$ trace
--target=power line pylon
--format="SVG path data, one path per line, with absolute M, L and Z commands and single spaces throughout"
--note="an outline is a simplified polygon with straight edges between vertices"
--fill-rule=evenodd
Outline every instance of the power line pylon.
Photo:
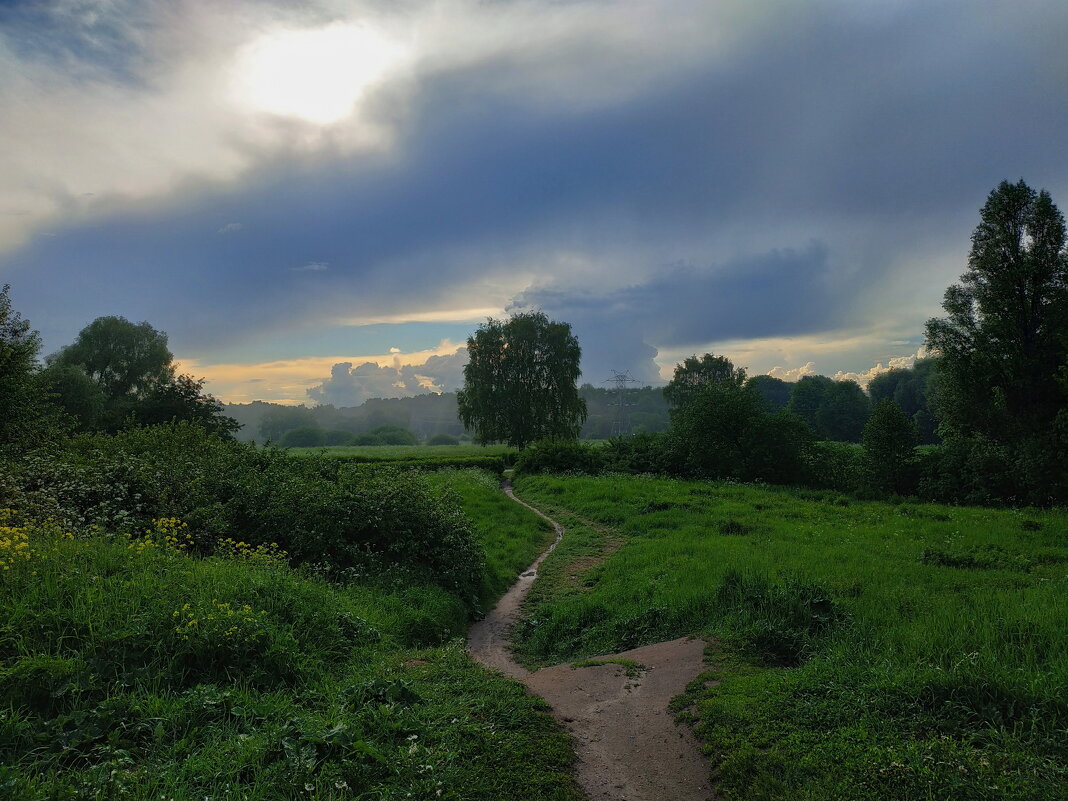
M 615 416 L 612 437 L 624 437 L 630 433 L 630 426 L 626 400 L 627 385 L 638 381 L 632 378 L 626 370 L 622 372 L 613 370 L 613 376 L 603 383 L 613 383 L 616 388 Z

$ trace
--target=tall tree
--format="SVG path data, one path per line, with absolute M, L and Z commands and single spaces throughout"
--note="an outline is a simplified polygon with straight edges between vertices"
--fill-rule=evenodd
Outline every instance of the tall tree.
M 468 430 L 473 429 L 479 442 L 503 441 L 519 449 L 541 438 L 576 438 L 587 413 L 585 401 L 578 395 L 577 382 L 580 372 L 581 349 L 568 324 L 552 321 L 542 312 L 515 313 L 507 322 L 489 318 L 467 342 L 469 361 L 464 370 L 465 385 L 457 397 L 459 416 Z
M 38 435 L 46 413 L 46 406 L 43 402 L 37 380 L 37 357 L 41 344 L 38 332 L 32 329 L 29 322 L 13 309 L 10 298 L 10 285 L 4 285 L 0 291 L 0 448 L 13 446 L 17 448 L 27 445 Z
M 916 426 L 916 433 L 920 444 L 934 444 L 939 441 L 935 429 L 934 413 L 929 400 L 929 393 L 937 366 L 938 359 L 933 358 L 918 359 L 911 368 L 894 368 L 873 378 L 869 383 L 867 389 L 870 396 L 873 409 L 882 399 L 888 399 L 897 404 Z
M 663 390 L 664 396 L 675 409 L 687 406 L 704 386 L 725 382 L 741 388 L 746 382 L 746 372 L 744 368 L 736 368 L 728 357 L 706 353 L 699 359 L 695 354 L 676 366 L 673 378 Z
M 792 387 L 792 383 L 783 380 L 773 376 L 761 374 L 750 377 L 745 384 L 756 390 L 763 398 L 769 409 L 785 409 L 788 404 Z
M 1068 258 L 1064 218 L 1046 191 L 1036 192 L 1021 180 L 1017 183 L 1003 182 L 992 191 L 980 213 L 980 223 L 973 233 L 967 271 L 961 276 L 961 282 L 948 288 L 942 305 L 948 316 L 929 320 L 926 327 L 927 343 L 940 357 L 936 396 L 941 428 L 948 435 L 979 434 L 1005 443 L 1022 438 L 1041 436 L 1068 402 L 1068 394 L 1057 379 L 1058 370 L 1068 362 Z
M 168 348 L 167 335 L 145 322 L 134 324 L 122 317 L 108 316 L 98 318 L 82 329 L 74 343 L 64 348 L 50 358 L 50 362 L 62 365 L 80 365 L 89 377 L 96 381 L 108 399 L 127 398 L 135 399 L 144 397 L 157 384 L 166 382 L 174 378 L 173 355 Z
M 67 412 L 78 419 L 82 428 L 116 431 L 131 421 L 136 424 L 151 424 L 180 420 L 195 422 L 220 435 L 231 436 L 240 426 L 235 420 L 222 414 L 223 406 L 218 400 L 203 392 L 204 381 L 188 375 L 177 375 L 165 333 L 144 322 L 135 325 L 121 316 L 99 317 L 80 331 L 75 342 L 49 357 L 45 376 Z M 82 375 L 95 385 L 96 391 L 85 384 Z

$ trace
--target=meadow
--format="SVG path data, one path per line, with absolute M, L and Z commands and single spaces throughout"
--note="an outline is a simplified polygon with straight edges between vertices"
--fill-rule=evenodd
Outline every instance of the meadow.
M 517 494 L 561 520 L 569 532 L 539 573 L 517 636 L 520 654 L 529 666 L 572 661 L 689 634 L 708 638 L 711 668 L 678 703 L 678 714 L 694 723 L 708 753 L 721 797 L 747 799 L 1047 799 L 1068 797 L 1068 513 L 1055 510 L 999 510 L 908 503 L 862 502 L 840 494 L 728 483 L 695 482 L 637 476 L 526 476 L 515 481 Z
M 219 540 L 209 556 L 198 548 L 192 530 L 177 518 L 159 518 L 142 531 L 83 530 L 55 520 L 35 522 L 8 510 L 0 523 L 0 796 L 21 799 L 394 799 L 580 799 L 572 777 L 570 747 L 540 702 L 514 683 L 492 675 L 469 661 L 462 640 L 472 612 L 466 599 L 400 569 L 326 580 L 313 563 L 294 568 L 278 546 Z M 453 491 L 484 519 L 472 534 L 486 555 L 480 599 L 488 604 L 552 537 L 540 520 L 503 497 L 494 479 L 479 471 L 435 473 L 436 487 L 410 483 L 409 493 L 423 486 L 459 515 Z M 501 536 L 490 520 L 507 520 L 507 536 Z

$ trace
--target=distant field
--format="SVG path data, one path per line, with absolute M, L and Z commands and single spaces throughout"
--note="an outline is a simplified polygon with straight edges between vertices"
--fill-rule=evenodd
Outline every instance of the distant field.
M 520 652 L 530 664 L 557 663 L 689 634 L 702 634 L 716 643 L 711 688 L 698 681 L 684 704 L 713 760 L 721 797 L 753 799 L 1038 799 L 1068 798 L 1068 512 L 1043 510 L 1006 510 L 860 502 L 838 494 L 640 477 L 583 478 L 537 476 L 518 479 L 517 492 L 570 527 L 562 543 L 542 567 L 518 633 Z
M 485 446 L 466 444 L 452 446 L 448 445 L 428 446 L 424 445 L 376 446 L 340 446 L 309 448 L 289 448 L 288 453 L 299 456 L 324 453 L 337 456 L 358 456 L 379 461 L 398 461 L 434 458 L 452 458 L 513 455 L 517 453 L 516 449 L 503 445 L 495 445 Z

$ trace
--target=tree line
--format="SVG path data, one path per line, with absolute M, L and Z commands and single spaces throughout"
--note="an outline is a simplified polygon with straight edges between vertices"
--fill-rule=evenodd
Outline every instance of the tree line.
M 707 354 L 680 362 L 663 394 L 670 405 L 670 427 L 663 435 L 616 442 L 599 454 L 570 447 L 588 411 L 574 385 L 580 350 L 567 324 L 550 321 L 541 313 L 520 314 L 505 322 L 491 320 L 467 341 L 472 357 L 459 398 L 460 415 L 482 441 L 505 440 L 521 448 L 540 439 L 550 440 L 520 457 L 520 469 L 623 469 L 909 493 L 952 502 L 1068 503 L 1068 256 L 1064 218 L 1046 190 L 1036 191 L 1023 182 L 1003 182 L 989 194 L 973 236 L 966 272 L 944 293 L 944 316 L 929 320 L 924 330 L 931 358 L 875 378 L 867 396 L 855 382 L 805 376 L 788 390 L 782 381 L 766 376 L 750 379 L 726 357 Z M 859 453 L 817 446 L 820 439 L 862 442 Z M 940 446 L 917 451 L 916 444 L 940 439 Z

